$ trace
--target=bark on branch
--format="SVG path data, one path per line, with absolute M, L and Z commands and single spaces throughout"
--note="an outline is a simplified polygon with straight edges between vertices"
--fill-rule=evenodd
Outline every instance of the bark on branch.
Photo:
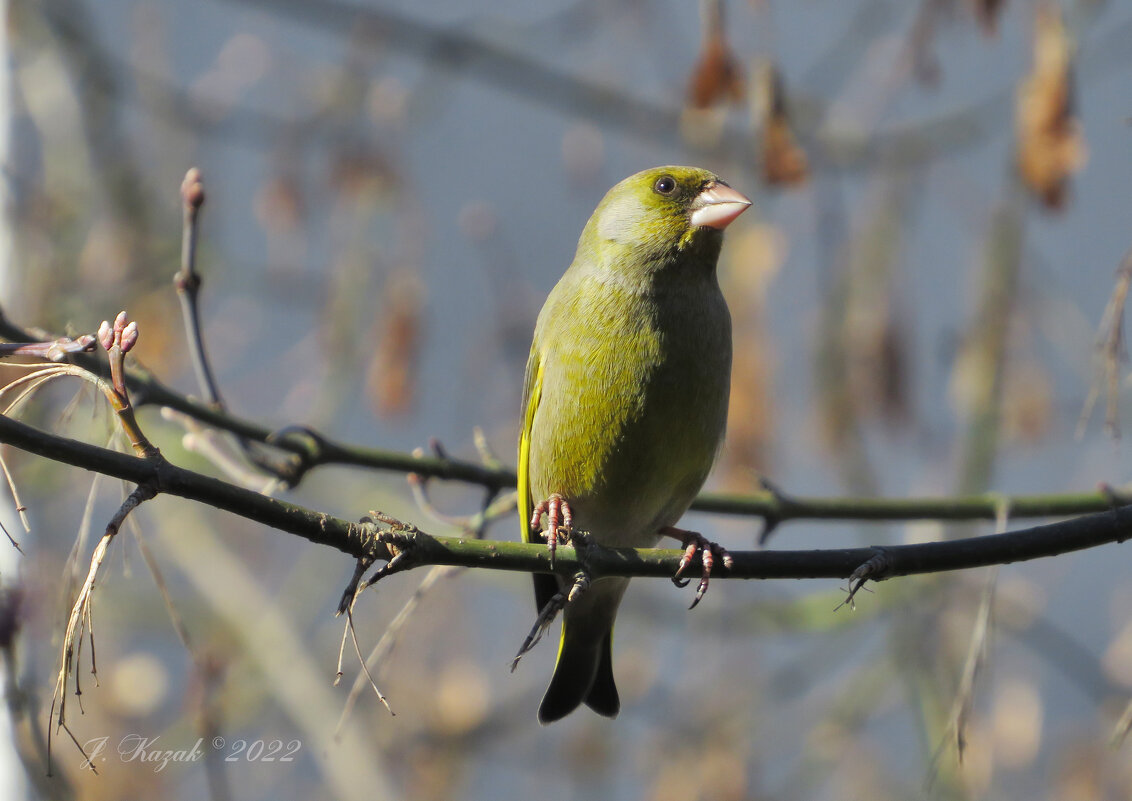
M 1122 506 L 1100 513 L 1001 534 L 922 544 L 840 549 L 769 551 L 731 551 L 735 565 L 729 570 L 718 566 L 712 578 L 851 578 L 856 581 L 963 569 L 1028 560 L 1124 541 L 1132 535 L 1132 506 Z M 0 441 L 29 453 L 154 488 L 157 494 L 171 494 L 218 508 L 364 559 L 386 561 L 393 556 L 377 527 L 353 522 L 291 504 L 172 464 L 162 457 L 140 458 L 51 434 L 0 415 Z M 547 550 L 540 545 L 436 536 L 413 534 L 407 565 L 455 565 L 525 572 L 550 572 Z M 608 549 L 591 544 L 581 556 L 571 547 L 558 548 L 554 572 L 568 576 L 583 568 L 594 577 L 610 575 L 672 577 L 683 551 L 662 549 Z

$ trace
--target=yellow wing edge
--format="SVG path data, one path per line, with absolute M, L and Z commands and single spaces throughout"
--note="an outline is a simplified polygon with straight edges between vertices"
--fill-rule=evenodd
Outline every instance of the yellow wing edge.
M 532 363 L 537 357 L 537 365 L 528 364 L 528 376 L 527 395 L 522 430 L 520 438 L 518 461 L 518 497 L 517 501 L 522 532 L 524 542 L 532 542 L 535 538 L 530 526 L 533 503 L 530 487 L 529 468 L 531 437 L 534 417 L 540 402 L 544 369 L 544 361 L 540 353 L 532 350 L 531 359 Z M 566 625 L 564 616 L 555 661 L 556 668 L 560 661 L 566 642 Z M 530 367 L 535 367 L 532 377 Z
M 540 354 L 532 350 L 529 364 L 527 370 L 527 382 L 523 423 L 520 438 L 518 460 L 517 502 L 523 542 L 531 542 L 533 538 L 529 523 L 532 514 L 533 502 L 531 494 L 529 472 L 531 439 L 534 417 L 541 398 L 543 371 L 543 361 Z

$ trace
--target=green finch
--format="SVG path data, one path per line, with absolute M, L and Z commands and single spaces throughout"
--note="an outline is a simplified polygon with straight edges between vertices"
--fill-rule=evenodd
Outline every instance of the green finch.
M 573 262 L 548 297 L 538 317 L 526 372 L 519 454 L 519 507 L 525 541 L 541 540 L 541 519 L 547 517 L 546 541 L 551 550 L 570 529 L 589 532 L 595 542 L 608 547 L 654 547 L 662 536 L 676 536 L 686 548 L 676 579 L 699 549 L 704 567 L 695 601 L 702 597 L 715 559 L 730 557 L 697 533 L 673 528 L 704 483 L 720 447 L 725 428 L 729 395 L 731 356 L 730 316 L 717 280 L 716 267 L 724 230 L 751 202 L 707 170 L 672 165 L 643 171 L 620 182 L 608 192 L 584 227 Z M 537 716 L 543 724 L 562 718 L 584 703 L 603 716 L 614 717 L 621 707 L 612 671 L 611 644 L 614 619 L 629 579 L 602 576 L 565 605 L 556 667 Z M 534 575 L 536 604 L 541 611 L 568 586 L 553 574 Z

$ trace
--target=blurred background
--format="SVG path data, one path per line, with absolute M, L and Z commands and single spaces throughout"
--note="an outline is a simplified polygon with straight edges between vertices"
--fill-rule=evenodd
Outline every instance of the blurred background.
M 0 146 L 8 220 L 0 246 L 3 313 L 20 325 L 84 334 L 125 307 L 142 328 L 136 357 L 172 387 L 198 394 L 172 284 L 180 249 L 179 183 L 191 165 L 204 172 L 200 262 L 204 332 L 220 386 L 233 411 L 272 427 L 302 423 L 343 441 L 404 451 L 437 443 L 449 454 L 476 460 L 475 428 L 502 462 L 513 465 L 522 374 L 535 317 L 602 193 L 630 172 L 668 162 L 710 167 L 756 203 L 728 232 L 719 274 L 735 320 L 733 391 L 727 446 L 708 488 L 754 493 L 765 476 L 790 494 L 894 496 L 1085 491 L 1129 481 L 1126 451 L 1106 429 L 1105 399 L 1079 424 L 1099 364 L 1095 334 L 1129 245 L 1132 127 L 1132 7 L 1117 2 L 853 1 L 507 0 L 499 2 L 8 0 Z M 636 580 L 620 615 L 614 661 L 624 707 L 615 723 L 582 711 L 546 729 L 534 717 L 554 659 L 556 633 L 509 674 L 508 663 L 535 618 L 528 577 L 487 571 L 413 571 L 393 577 L 359 599 L 356 617 L 363 654 L 375 646 L 407 603 L 415 606 L 374 675 L 395 717 L 367 690 L 347 701 L 359 667 L 347 644 L 342 684 L 333 687 L 343 624 L 332 613 L 354 566 L 340 553 L 171 497 L 148 503 L 112 545 L 95 593 L 97 685 L 85 647 L 67 720 L 79 743 L 108 742 L 93 776 L 65 732 L 57 732 L 48 779 L 42 748 L 66 615 L 94 543 L 123 495 L 115 482 L 7 451 L 32 531 L 23 533 L 10 506 L 0 516 L 27 554 L 0 547 L 5 606 L 18 629 L 5 653 L 8 704 L 0 751 L 3 797 L 105 799 L 555 799 L 1128 798 L 1132 793 L 1132 744 L 1109 741 L 1132 692 L 1132 598 L 1125 550 L 1114 546 L 1000 569 L 981 660 L 971 686 L 972 633 L 983 627 L 985 571 L 889 580 L 835 612 L 845 593 L 835 582 L 716 582 L 700 607 L 666 581 Z M 399 474 L 327 466 L 282 497 L 350 519 L 376 508 L 446 535 L 479 510 L 483 490 L 433 482 L 422 510 Z M 989 532 L 993 525 L 803 523 L 784 524 L 767 547 L 814 548 L 918 541 Z M 102 401 L 61 383 L 22 406 L 24 420 L 104 444 L 112 431 Z M 173 462 L 215 475 L 220 468 L 184 442 L 185 425 L 146 408 L 141 424 Z M 174 750 L 223 737 L 212 758 L 165 766 L 124 761 L 115 751 L 130 734 Z M 735 550 L 755 547 L 758 520 L 691 514 L 685 522 Z M 517 539 L 514 514 L 488 528 L 489 538 Z M 188 638 L 179 637 L 150 561 Z

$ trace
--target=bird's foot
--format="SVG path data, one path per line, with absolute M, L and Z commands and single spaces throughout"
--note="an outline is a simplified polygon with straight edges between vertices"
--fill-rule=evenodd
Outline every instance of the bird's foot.
M 550 555 L 550 567 L 554 567 L 556 549 L 559 541 L 567 542 L 573 527 L 573 513 L 568 502 L 559 493 L 553 493 L 545 500 L 539 502 L 534 509 L 529 524 L 531 532 L 540 533 L 541 518 L 545 514 L 547 518 L 547 529 L 545 535 Z
M 681 577 L 684 571 L 699 551 L 701 555 L 702 569 L 701 578 L 693 601 L 689 608 L 694 608 L 703 597 L 708 587 L 711 573 L 717 557 L 725 568 L 730 569 L 733 564 L 732 558 L 726 550 L 717 544 L 708 540 L 701 533 L 666 526 L 660 533 L 680 540 L 686 548 L 672 581 L 679 587 L 687 586 L 691 579 Z
M 540 611 L 535 623 L 511 662 L 510 672 L 514 672 L 521 658 L 533 649 L 553 622 L 559 611 L 563 609 L 568 601 L 568 595 L 564 592 L 557 592 Z
M 540 611 L 535 623 L 512 661 L 510 669 L 513 673 L 523 656 L 532 650 L 552 624 L 557 614 L 569 604 L 577 600 L 590 585 L 591 580 L 589 575 L 584 569 L 578 571 L 569 590 L 556 593 Z

